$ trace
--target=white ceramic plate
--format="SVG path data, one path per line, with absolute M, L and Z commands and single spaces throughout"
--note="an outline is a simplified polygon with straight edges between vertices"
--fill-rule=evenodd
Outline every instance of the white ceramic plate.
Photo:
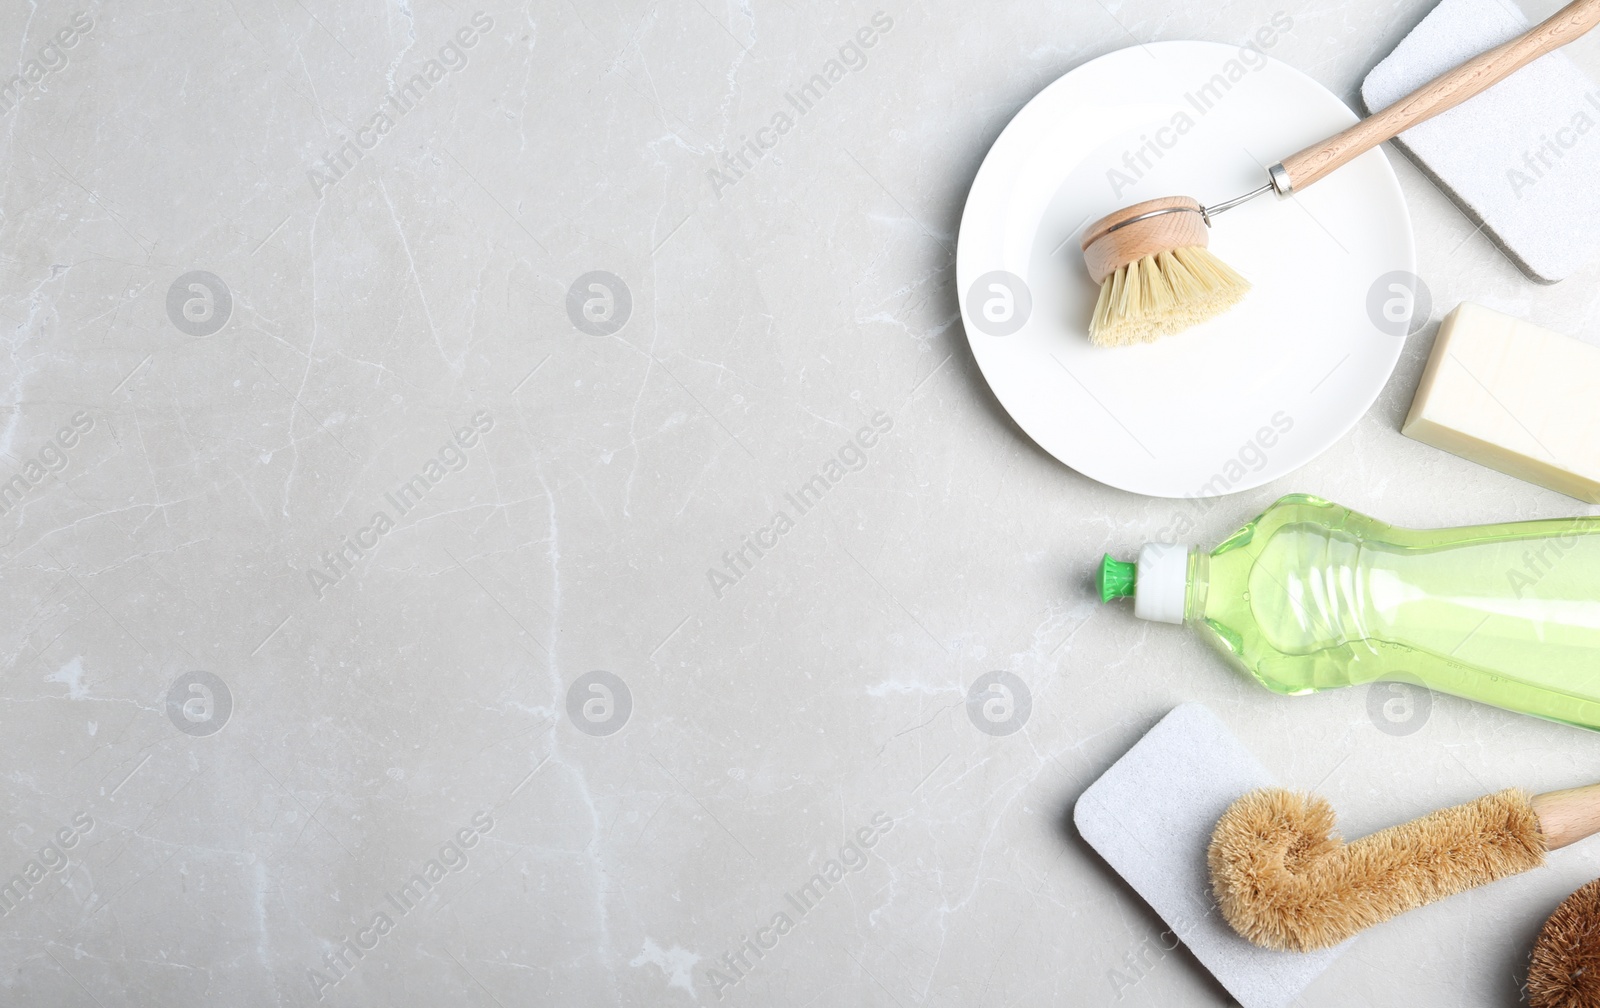
M 1190 195 L 1209 206 L 1263 185 L 1267 166 L 1353 123 L 1357 117 L 1336 96 L 1294 68 L 1247 50 L 1216 43 L 1163 41 L 1114 52 L 1070 71 L 1029 102 L 999 136 L 974 181 L 961 222 L 957 270 L 966 335 L 989 385 L 1015 421 L 1048 452 L 1081 473 L 1116 488 L 1162 497 L 1208 497 L 1258 487 L 1305 464 L 1346 433 L 1372 404 L 1395 366 L 1415 308 L 1418 325 L 1427 319 L 1426 294 L 1414 295 L 1414 239 L 1401 189 L 1382 151 L 1372 151 L 1290 199 L 1264 195 L 1215 219 L 1209 247 L 1255 285 L 1241 305 L 1200 327 L 1136 348 L 1097 348 L 1087 341 L 1087 323 L 1098 291 L 1086 274 L 1078 244 L 1086 225 L 1121 206 L 1164 195 Z

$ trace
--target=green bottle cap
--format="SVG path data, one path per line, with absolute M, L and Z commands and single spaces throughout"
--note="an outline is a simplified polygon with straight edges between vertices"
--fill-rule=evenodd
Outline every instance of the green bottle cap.
M 1097 588 L 1103 602 L 1108 602 L 1115 598 L 1134 596 L 1136 576 L 1136 563 L 1119 561 L 1105 553 L 1097 575 Z

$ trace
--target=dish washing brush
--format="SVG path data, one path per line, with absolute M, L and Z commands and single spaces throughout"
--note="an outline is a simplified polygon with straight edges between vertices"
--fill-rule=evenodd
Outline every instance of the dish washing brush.
M 1600 1008 L 1600 879 L 1585 884 L 1565 899 L 1543 925 L 1534 945 L 1526 986 L 1530 1008 Z
M 1207 231 L 1215 215 L 1270 191 L 1283 198 L 1301 190 L 1378 145 L 1488 89 L 1537 58 L 1576 39 L 1600 23 L 1600 0 L 1576 0 L 1520 36 L 1481 54 L 1327 140 L 1312 145 L 1268 168 L 1266 183 L 1244 195 L 1207 208 L 1187 196 L 1157 198 L 1119 210 L 1088 226 L 1081 245 L 1090 278 L 1101 287 L 1090 325 L 1090 340 L 1099 346 L 1142 344 L 1206 321 L 1234 306 L 1249 291 L 1249 283 L 1207 249 Z
M 1249 792 L 1228 808 L 1213 831 L 1207 857 L 1213 890 L 1223 917 L 1238 934 L 1257 945 L 1278 950 L 1304 951 L 1331 947 L 1369 927 L 1436 900 L 1543 865 L 1546 853 L 1600 832 L 1600 784 L 1530 797 L 1513 788 L 1345 843 L 1335 834 L 1333 807 L 1322 797 L 1274 788 Z

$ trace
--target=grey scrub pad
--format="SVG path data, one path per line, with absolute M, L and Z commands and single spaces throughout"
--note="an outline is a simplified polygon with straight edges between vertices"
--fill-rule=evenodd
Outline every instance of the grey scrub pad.
M 1503 82 L 1451 110 L 1400 135 L 1395 142 L 1532 280 L 1554 284 L 1580 270 L 1593 256 L 1600 231 L 1600 163 L 1600 88 L 1561 51 L 1539 58 Z M 1369 111 L 1381 110 L 1440 74 L 1525 31 L 1530 23 L 1506 0 L 1442 0 L 1364 80 L 1360 95 Z
M 1234 801 L 1251 790 L 1277 785 L 1265 768 L 1206 706 L 1191 702 L 1175 708 L 1078 797 L 1072 816 L 1080 834 L 1164 920 L 1169 928 L 1244 1008 L 1283 1008 L 1342 954 L 1348 943 L 1313 953 L 1273 951 L 1252 944 L 1231 930 L 1213 900 L 1207 865 L 1207 850 L 1215 824 Z

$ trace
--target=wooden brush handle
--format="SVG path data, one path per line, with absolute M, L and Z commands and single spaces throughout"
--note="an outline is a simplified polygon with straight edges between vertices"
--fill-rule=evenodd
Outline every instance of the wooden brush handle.
M 1398 101 L 1340 133 L 1282 160 L 1281 167 L 1287 174 L 1288 185 L 1279 191 L 1301 190 L 1369 150 L 1416 125 L 1450 109 L 1492 87 L 1532 61 L 1576 39 L 1600 23 L 1600 0 L 1575 0 L 1545 21 L 1516 38 L 1485 52 L 1437 78 Z
M 1600 783 L 1538 795 L 1530 802 L 1540 822 L 1540 829 L 1548 850 L 1554 850 L 1571 844 L 1600 831 Z

